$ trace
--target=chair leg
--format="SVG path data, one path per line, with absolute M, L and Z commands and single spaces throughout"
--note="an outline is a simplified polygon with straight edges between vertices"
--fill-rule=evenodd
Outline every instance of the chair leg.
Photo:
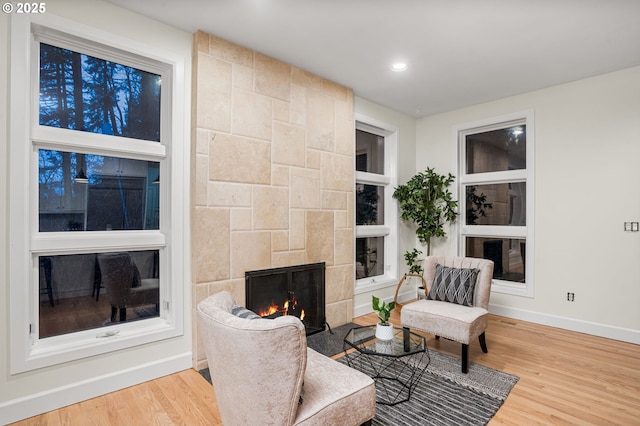
M 111 321 L 112 323 L 115 322 L 117 310 L 118 308 L 114 306 L 112 306 L 111 309 Z
M 126 320 L 126 307 L 121 307 L 120 310 L 120 322 L 125 322 Z
M 484 353 L 488 353 L 487 347 L 486 344 L 485 332 L 484 332 L 479 335 L 479 341 L 481 348 Z
M 468 345 L 466 344 L 462 344 L 462 351 L 461 355 L 462 361 L 462 373 L 467 374 L 468 370 Z

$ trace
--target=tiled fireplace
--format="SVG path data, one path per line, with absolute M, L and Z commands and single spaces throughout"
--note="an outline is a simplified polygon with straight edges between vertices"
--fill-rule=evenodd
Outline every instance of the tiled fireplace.
M 194 37 L 193 117 L 195 128 L 192 150 L 192 257 L 193 307 L 209 295 L 222 290 L 230 291 L 239 304 L 245 301 L 245 272 L 325 262 L 325 317 L 332 327 L 351 321 L 353 316 L 354 254 L 354 225 L 353 221 L 355 136 L 352 91 L 316 75 L 205 33 L 197 32 Z M 203 366 L 205 358 L 194 315 L 194 367 Z
M 246 307 L 263 317 L 272 318 L 284 315 L 292 315 L 300 318 L 305 326 L 307 335 L 313 334 L 324 330 L 326 321 L 325 312 L 325 263 L 315 263 L 288 267 L 274 268 L 247 272 L 245 277 L 246 287 Z

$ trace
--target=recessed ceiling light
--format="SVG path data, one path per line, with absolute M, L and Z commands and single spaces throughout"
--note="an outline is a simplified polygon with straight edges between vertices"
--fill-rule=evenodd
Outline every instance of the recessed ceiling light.
M 404 71 L 408 68 L 407 64 L 402 62 L 400 62 L 392 64 L 391 69 L 396 72 L 399 72 Z

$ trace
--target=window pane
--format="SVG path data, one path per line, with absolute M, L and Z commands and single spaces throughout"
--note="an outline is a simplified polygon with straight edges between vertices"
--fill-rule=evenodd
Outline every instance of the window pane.
M 356 184 L 356 225 L 384 225 L 384 188 L 380 186 L 359 184 Z
M 159 162 L 155 162 L 51 150 L 39 150 L 39 232 L 159 229 Z
M 356 238 L 356 279 L 382 275 L 384 274 L 384 237 L 372 237 L 368 238 Z
M 360 130 L 356 130 L 356 171 L 369 172 L 369 173 L 384 174 L 384 137 Z
M 111 325 L 118 322 L 129 321 L 158 317 L 159 291 L 159 252 L 155 250 L 132 252 L 43 256 L 39 257 L 39 281 L 40 287 L 39 310 L 39 337 L 43 338 Z
M 526 125 L 518 125 L 513 127 L 468 135 L 465 137 L 466 155 L 466 174 L 477 173 L 513 170 L 526 169 Z
M 513 183 L 478 185 L 474 185 L 466 186 L 465 190 L 466 194 L 466 225 L 499 225 L 522 226 L 526 225 L 526 182 Z
M 523 239 L 466 237 L 466 257 L 472 257 L 489 259 L 494 261 L 494 271 L 493 278 L 504 280 L 525 283 L 525 268 L 526 240 Z
M 40 75 L 39 124 L 47 126 L 160 142 L 160 104 L 161 76 L 141 70 L 46 44 L 40 43 Z

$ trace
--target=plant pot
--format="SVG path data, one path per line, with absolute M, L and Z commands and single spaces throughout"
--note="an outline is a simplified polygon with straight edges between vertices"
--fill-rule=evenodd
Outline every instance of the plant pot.
M 418 288 L 417 286 L 417 298 L 418 300 L 425 299 L 426 297 L 425 293 L 425 289 L 423 286 L 419 286 Z
M 394 336 L 394 332 L 393 325 L 391 324 L 387 325 L 383 325 L 377 322 L 376 326 L 376 330 L 375 337 L 382 341 L 392 340 Z

